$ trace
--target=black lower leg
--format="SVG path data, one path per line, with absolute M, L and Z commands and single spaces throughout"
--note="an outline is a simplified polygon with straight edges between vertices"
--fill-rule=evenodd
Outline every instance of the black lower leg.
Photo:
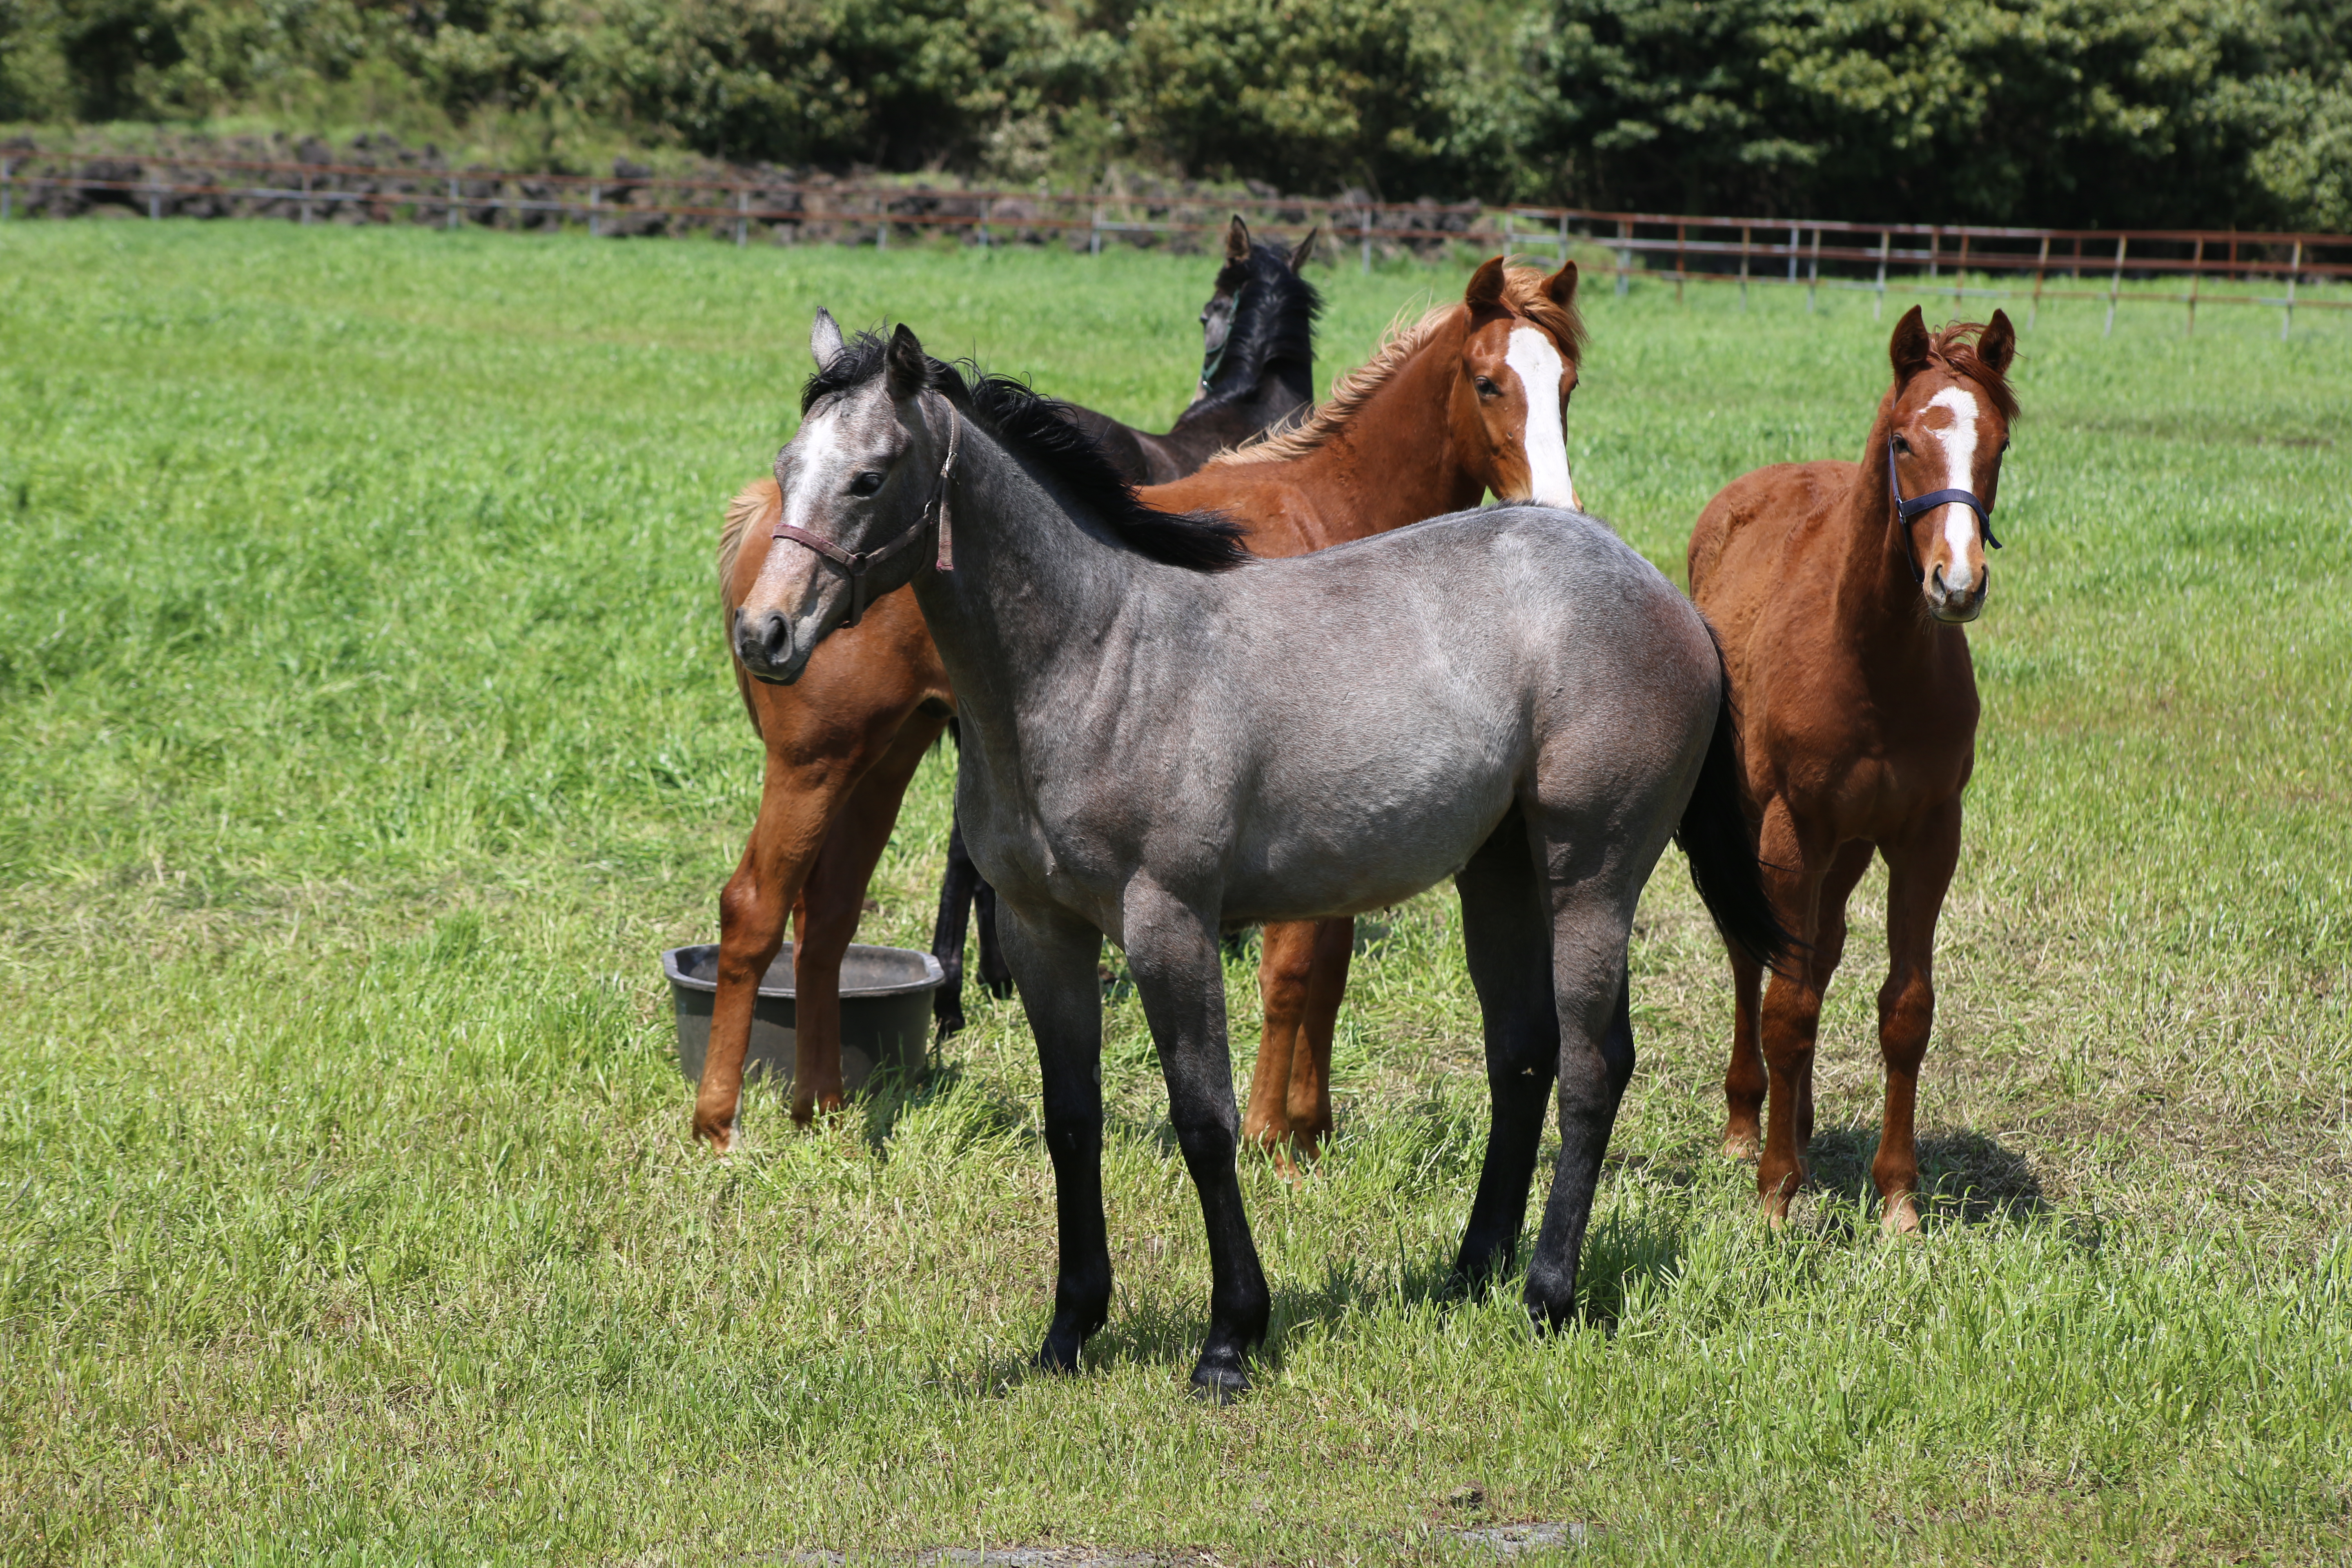
M 976 892 L 987 892 L 990 908 L 982 913 L 982 967 L 986 970 L 988 951 L 992 943 L 992 890 L 987 889 L 969 855 L 961 837 L 960 820 L 951 820 L 950 837 L 935 926 L 932 953 L 941 967 L 943 981 L 933 995 L 933 1011 L 941 1040 L 961 1030 L 966 1025 L 961 1001 L 969 916 Z
M 1591 1049 L 1562 1052 L 1559 1089 L 1562 1145 L 1538 1242 L 1528 1273 L 1525 1301 L 1538 1331 L 1560 1327 L 1574 1314 L 1582 1244 L 1587 1231 L 1603 1157 L 1618 1108 L 1635 1065 L 1631 1017 L 1629 976 L 1621 979 L 1611 1020 Z

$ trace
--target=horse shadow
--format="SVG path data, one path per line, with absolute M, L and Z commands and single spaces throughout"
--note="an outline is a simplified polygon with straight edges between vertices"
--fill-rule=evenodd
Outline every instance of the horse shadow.
M 1924 1229 L 2022 1222 L 2046 1217 L 2054 1213 L 2028 1159 L 1989 1135 L 1966 1128 L 1918 1137 L 1916 1145 L 1919 1165 L 1918 1207 Z M 1878 1195 L 1870 1173 L 1881 1133 L 1875 1126 L 1858 1125 L 1818 1131 L 1806 1154 L 1810 1185 L 1823 1197 L 1834 1196 L 1858 1213 L 1877 1207 Z

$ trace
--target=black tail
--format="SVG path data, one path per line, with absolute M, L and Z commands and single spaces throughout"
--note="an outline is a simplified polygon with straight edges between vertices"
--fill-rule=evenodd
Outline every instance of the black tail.
M 1721 692 L 1714 729 L 1696 784 L 1675 834 L 1688 860 L 1694 883 L 1727 943 L 1769 969 L 1795 944 L 1780 924 L 1763 885 L 1755 841 L 1745 813 L 1738 738 L 1727 674 L 1719 645 L 1716 648 L 1721 679 Z

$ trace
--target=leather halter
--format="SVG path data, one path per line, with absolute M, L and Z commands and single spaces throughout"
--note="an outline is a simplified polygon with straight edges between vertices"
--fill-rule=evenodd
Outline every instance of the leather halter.
M 1963 504 L 1975 512 L 1982 542 L 1993 550 L 2003 547 L 1991 530 L 1990 520 L 1990 507 L 1973 492 L 1958 489 L 1944 489 L 1907 500 L 1903 497 L 1897 474 L 1894 437 L 1888 437 L 1887 462 L 1891 495 L 1895 504 L 1908 562 L 1915 578 L 1924 585 L 1927 576 L 1919 565 L 1907 526 L 1915 517 L 1946 504 Z
M 953 405 L 949 403 L 950 440 L 935 488 L 916 523 L 889 542 L 871 551 L 851 552 L 831 540 L 782 521 L 785 452 L 781 450 L 774 465 L 780 497 L 779 521 L 772 532 L 772 540 L 800 543 L 843 568 L 851 584 L 851 608 L 844 626 L 857 626 L 866 606 L 866 573 L 875 564 L 917 541 L 929 525 L 936 507 L 939 544 L 935 565 L 941 573 L 953 571 L 948 486 L 960 443 L 960 420 Z

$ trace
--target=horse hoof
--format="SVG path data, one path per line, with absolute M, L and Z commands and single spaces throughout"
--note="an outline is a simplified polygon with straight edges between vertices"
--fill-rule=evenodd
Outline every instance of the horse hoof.
M 1738 1162 L 1748 1162 L 1759 1159 L 1760 1152 L 1760 1141 L 1755 1132 L 1741 1129 L 1727 1129 L 1722 1140 L 1721 1152 L 1724 1158 Z
M 732 1152 L 737 1137 L 737 1126 L 732 1122 L 716 1127 L 696 1126 L 696 1136 L 715 1155 L 724 1157 Z
M 1237 1362 L 1213 1361 L 1204 1355 L 1191 1375 L 1191 1388 L 1194 1396 L 1219 1405 L 1232 1405 L 1249 1389 L 1249 1381 Z
M 1063 1375 L 1075 1374 L 1078 1369 L 1081 1342 L 1074 1337 L 1066 1337 L 1049 1332 L 1043 1342 L 1036 1358 L 1036 1364 L 1041 1370 Z
M 941 1015 L 936 1021 L 938 1041 L 943 1041 L 966 1028 L 966 1019 L 961 1011 Z
M 1890 1237 L 1920 1235 L 1923 1227 L 1912 1194 L 1906 1193 L 1885 1201 L 1881 1216 L 1882 1233 Z

